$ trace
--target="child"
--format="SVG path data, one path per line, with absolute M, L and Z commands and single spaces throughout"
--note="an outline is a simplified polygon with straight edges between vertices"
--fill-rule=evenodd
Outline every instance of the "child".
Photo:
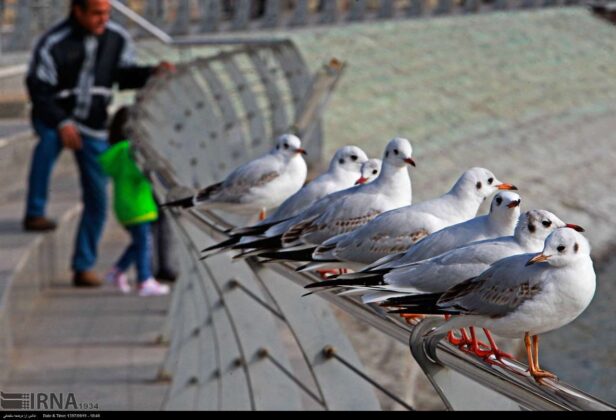
M 169 286 L 160 284 L 152 277 L 151 268 L 152 250 L 151 223 L 157 219 L 158 215 L 157 208 L 153 197 L 151 184 L 138 168 L 133 159 L 129 141 L 126 134 L 125 127 L 130 112 L 128 107 L 122 107 L 116 113 L 111 122 L 109 130 L 109 149 L 100 156 L 99 161 L 104 172 L 112 178 L 114 187 L 114 211 L 119 222 L 127 229 L 131 236 L 132 241 L 106 278 L 124 293 L 129 293 L 131 289 L 125 272 L 133 262 L 136 264 L 137 274 L 138 292 L 140 296 L 157 296 L 169 294 Z

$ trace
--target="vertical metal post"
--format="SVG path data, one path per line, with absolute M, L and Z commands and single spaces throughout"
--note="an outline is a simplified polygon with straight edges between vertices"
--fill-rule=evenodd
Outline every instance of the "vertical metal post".
M 265 8 L 265 12 L 263 20 L 262 27 L 267 28 L 273 28 L 279 26 L 280 19 L 281 15 L 281 0 L 267 0 Z
M 209 33 L 218 31 L 220 22 L 222 15 L 221 0 L 201 0 L 202 15 L 201 30 L 203 32 Z
M 179 0 L 176 11 L 175 21 L 170 32 L 175 35 L 182 34 L 188 34 L 190 30 L 189 28 L 190 22 L 190 7 L 189 0 Z
M 32 9 L 37 6 L 31 2 L 23 1 L 17 2 L 16 16 L 13 31 L 8 40 L 7 50 L 11 51 L 24 50 L 29 48 L 29 44 L 32 34 Z

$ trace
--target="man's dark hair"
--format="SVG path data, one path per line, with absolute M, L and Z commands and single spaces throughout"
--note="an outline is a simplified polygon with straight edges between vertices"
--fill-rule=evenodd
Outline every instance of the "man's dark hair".
M 124 140 L 127 140 L 130 136 L 130 131 L 127 126 L 127 124 L 130 114 L 130 106 L 123 106 L 117 110 L 112 119 L 109 126 L 109 139 L 110 146 Z
M 80 7 L 82 10 L 86 10 L 88 6 L 89 0 L 71 0 L 71 9 L 76 6 Z

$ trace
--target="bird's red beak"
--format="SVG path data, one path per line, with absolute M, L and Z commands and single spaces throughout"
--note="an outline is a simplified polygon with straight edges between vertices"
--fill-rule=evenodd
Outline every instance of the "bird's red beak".
M 514 208 L 520 205 L 521 201 L 522 200 L 515 200 L 508 204 L 507 207 L 511 209 L 512 208 Z
M 307 153 L 305 149 L 300 147 L 295 150 L 296 153 L 300 154 L 307 155 Z
M 526 264 L 526 266 L 528 266 L 537 263 L 543 262 L 548 260 L 549 258 L 549 256 L 547 256 L 542 253 L 539 254 L 531 258 Z
M 578 225 L 572 224 L 566 224 L 566 227 L 571 228 L 577 231 L 578 232 L 585 232 L 585 229 Z
M 503 183 L 499 185 L 498 184 L 497 189 L 502 190 L 518 190 L 518 188 L 511 184 Z
M 355 185 L 363 184 L 368 181 L 368 178 L 361 176 L 355 183 Z
M 408 164 L 414 166 L 412 167 L 416 167 L 416 165 L 413 159 L 409 157 L 409 158 L 404 159 L 404 161 Z

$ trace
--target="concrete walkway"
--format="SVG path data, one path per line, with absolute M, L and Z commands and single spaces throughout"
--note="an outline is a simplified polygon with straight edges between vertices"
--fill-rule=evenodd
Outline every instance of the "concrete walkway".
M 123 296 L 110 289 L 89 290 L 75 289 L 69 285 L 69 279 L 57 279 L 59 284 L 44 292 L 32 314 L 24 326 L 17 334 L 16 349 L 9 378 L 1 391 L 31 393 L 41 392 L 50 393 L 74 393 L 77 403 L 88 403 L 97 404 L 99 410 L 160 410 L 169 384 L 156 381 L 158 370 L 165 357 L 167 347 L 155 343 L 163 327 L 169 301 L 169 297 L 141 298 L 135 295 Z M 112 221 L 108 224 L 100 253 L 99 272 L 103 273 L 127 242 L 128 238 L 119 226 Z

